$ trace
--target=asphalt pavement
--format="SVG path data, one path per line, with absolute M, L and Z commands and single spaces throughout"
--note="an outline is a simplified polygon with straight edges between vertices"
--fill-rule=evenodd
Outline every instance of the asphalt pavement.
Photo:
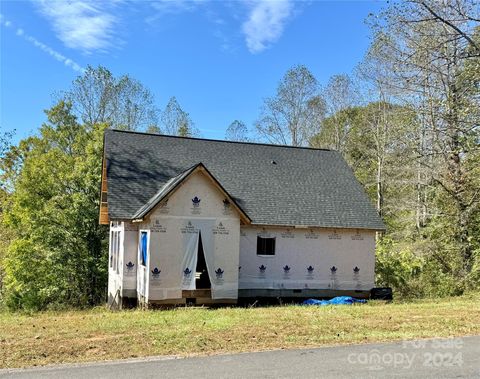
M 70 365 L 51 366 L 39 368 L 0 370 L 0 378 L 89 378 L 110 378 L 114 379 L 133 378 L 245 378 L 249 379 L 262 378 L 336 378 L 420 378 L 424 379 L 461 378 L 480 378 L 480 336 L 458 338 L 409 341 L 381 344 L 371 344 L 340 346 L 309 349 L 282 350 L 188 358 L 162 357 Z

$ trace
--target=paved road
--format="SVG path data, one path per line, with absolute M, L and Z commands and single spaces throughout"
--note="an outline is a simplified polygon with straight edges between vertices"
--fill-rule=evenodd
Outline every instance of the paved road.
M 402 378 L 480 378 L 480 336 L 451 339 L 441 339 L 381 344 L 373 344 L 294 350 L 286 350 L 189 358 L 157 358 L 74 365 L 51 366 L 46 368 L 40 368 L 20 370 L 0 370 L 0 377 L 25 378 L 112 378 L 116 379 L 129 378 L 246 378 L 250 379 L 261 378 Z

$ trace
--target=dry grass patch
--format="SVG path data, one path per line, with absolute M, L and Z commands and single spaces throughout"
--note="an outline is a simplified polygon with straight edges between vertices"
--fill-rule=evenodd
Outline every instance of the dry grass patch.
M 0 313 L 0 368 L 20 367 L 58 363 L 91 361 L 160 355 L 191 355 L 319 346 L 326 345 L 388 341 L 417 338 L 444 337 L 480 334 L 480 294 L 463 297 L 387 304 L 374 301 L 364 305 L 319 307 L 313 306 L 285 306 L 250 308 L 223 308 L 217 309 L 195 308 L 179 308 L 161 311 L 146 311 L 134 310 L 115 312 L 100 308 L 87 311 L 45 312 L 29 315 L 10 313 Z

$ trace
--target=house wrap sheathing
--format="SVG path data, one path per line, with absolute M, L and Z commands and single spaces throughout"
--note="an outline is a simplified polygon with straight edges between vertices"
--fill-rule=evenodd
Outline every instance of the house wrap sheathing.
M 318 149 L 186 138 L 109 130 L 105 132 L 100 222 L 110 226 L 108 302 L 121 304 L 128 299 L 135 299 L 144 304 L 182 303 L 193 298 L 205 302 L 235 302 L 238 298 L 331 296 L 342 294 L 366 296 L 374 285 L 375 245 L 375 232 L 384 230 L 384 225 L 351 170 L 338 152 Z

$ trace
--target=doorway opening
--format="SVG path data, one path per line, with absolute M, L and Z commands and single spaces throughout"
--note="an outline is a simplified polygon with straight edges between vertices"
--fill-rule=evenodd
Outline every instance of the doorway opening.
M 197 257 L 196 276 L 195 274 L 196 282 L 196 289 L 211 289 L 211 283 L 209 277 L 203 246 L 202 241 L 201 233 L 199 231 L 199 241 L 198 246 Z

